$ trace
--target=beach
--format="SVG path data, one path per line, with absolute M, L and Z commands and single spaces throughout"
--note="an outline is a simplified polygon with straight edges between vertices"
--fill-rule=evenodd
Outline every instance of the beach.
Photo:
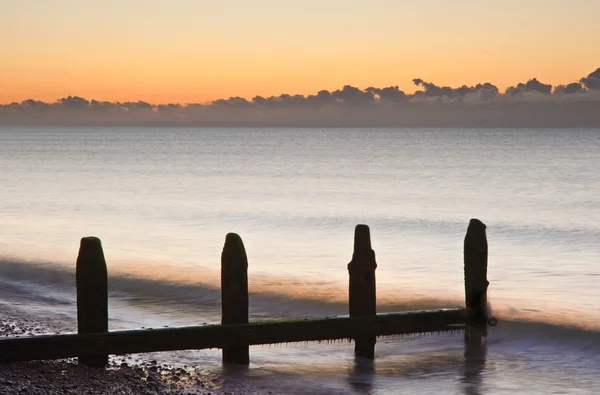
M 8 364 L 0 367 L 0 388 L 3 394 L 115 394 L 254 394 L 268 393 L 246 388 L 239 382 L 227 383 L 223 377 L 207 371 L 200 366 L 172 366 L 143 355 L 111 356 L 107 369 L 89 368 L 77 365 L 77 358 L 52 361 L 38 361 Z M 49 319 L 44 321 L 42 316 L 24 320 L 22 311 L 0 309 L 0 337 L 73 332 L 73 327 L 58 327 Z
M 503 395 L 518 392 L 544 395 L 549 393 L 590 394 L 600 392 L 600 317 L 597 284 L 600 273 L 600 208 L 596 194 L 600 187 L 596 163 L 600 163 L 600 129 L 363 129 L 205 128 L 1 127 L 0 132 L 0 308 L 3 335 L 76 332 L 75 263 L 81 237 L 100 237 L 108 266 L 109 330 L 213 324 L 221 322 L 220 257 L 227 232 L 239 233 L 247 250 L 250 321 L 348 315 L 348 264 L 352 256 L 354 226 L 368 224 L 376 257 L 377 313 L 464 306 L 463 240 L 471 217 L 486 223 L 489 247 L 488 296 L 499 326 L 490 328 L 485 357 L 474 364 L 465 358 L 463 335 L 449 333 L 378 338 L 372 365 L 357 363 L 349 342 L 298 343 L 250 347 L 250 366 L 243 369 L 223 368 L 220 350 L 195 350 L 111 357 L 111 365 L 104 373 L 78 367 L 75 361 L 43 362 L 9 365 L 1 369 L 1 393 L 17 393 L 27 386 L 29 393 L 169 393 L 350 394 L 462 394 Z

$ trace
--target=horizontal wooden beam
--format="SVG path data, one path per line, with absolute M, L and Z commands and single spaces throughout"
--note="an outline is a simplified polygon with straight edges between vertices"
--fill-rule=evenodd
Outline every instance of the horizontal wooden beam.
M 46 335 L 6 338 L 0 341 L 0 363 L 68 358 L 88 354 L 124 354 L 195 349 L 204 349 L 293 342 L 350 339 L 365 335 L 380 336 L 433 332 L 464 330 L 464 324 L 469 318 L 468 309 L 430 310 L 383 314 L 365 317 L 337 317 L 314 319 L 286 320 L 277 320 L 239 325 L 211 325 L 168 328 L 116 331 L 104 333 Z

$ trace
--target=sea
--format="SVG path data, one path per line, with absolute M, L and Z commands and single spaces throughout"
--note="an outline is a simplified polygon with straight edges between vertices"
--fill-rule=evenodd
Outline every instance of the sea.
M 354 226 L 368 224 L 378 265 L 376 272 L 378 312 L 464 306 L 463 241 L 470 218 L 485 222 L 489 246 L 489 302 L 499 325 L 490 329 L 484 354 L 475 360 L 466 358 L 462 334 L 444 334 L 385 337 L 378 339 L 373 363 L 355 361 L 352 344 L 346 341 L 250 347 L 250 368 L 233 373 L 232 380 L 240 380 L 265 393 L 356 394 L 600 394 L 600 129 L 437 129 L 82 127 L 4 127 L 0 127 L 0 305 L 33 321 L 44 318 L 75 330 L 75 263 L 81 237 L 98 236 L 102 242 L 109 272 L 109 325 L 111 330 L 220 323 L 220 256 L 226 234 L 233 231 L 241 236 L 249 258 L 250 320 L 290 317 L 322 317 L 348 314 L 348 263 L 351 259 Z M 219 349 L 156 354 L 163 363 L 198 364 L 226 376 Z

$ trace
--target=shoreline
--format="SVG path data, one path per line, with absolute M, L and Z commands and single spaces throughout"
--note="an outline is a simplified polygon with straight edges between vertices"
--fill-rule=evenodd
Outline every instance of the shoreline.
M 105 369 L 96 369 L 79 366 L 76 358 L 47 361 L 22 362 L 3 365 L 0 368 L 0 392 L 5 395 L 18 394 L 142 394 L 203 395 L 234 394 L 267 394 L 272 392 L 260 391 L 256 388 L 250 388 L 243 383 L 197 365 L 189 366 L 182 366 L 160 363 L 144 354 L 111 356 L 108 365 Z M 48 317 L 40 317 L 33 320 L 18 314 L 19 306 L 13 306 L 9 312 L 6 305 L 0 305 L 0 337 L 68 332 L 74 332 L 71 327 L 58 325 Z

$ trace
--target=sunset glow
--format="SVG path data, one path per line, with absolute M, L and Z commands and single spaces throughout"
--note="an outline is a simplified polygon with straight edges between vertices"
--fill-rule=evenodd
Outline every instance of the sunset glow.
M 455 86 L 490 81 L 502 89 L 534 77 L 553 85 L 574 82 L 600 66 L 599 26 L 600 2 L 593 0 L 566 1 L 552 0 L 457 1 L 319 1 L 285 2 L 266 0 L 216 2 L 184 0 L 166 2 L 155 0 L 54 2 L 30 1 L 4 2 L 0 16 L 0 103 L 32 99 L 50 101 L 70 95 L 113 101 L 144 100 L 151 102 L 202 102 L 230 96 L 254 97 L 293 93 L 308 94 L 323 89 L 336 89 L 346 84 L 362 87 L 398 85 L 408 93 L 414 90 L 411 80 L 418 77 L 439 84 Z

